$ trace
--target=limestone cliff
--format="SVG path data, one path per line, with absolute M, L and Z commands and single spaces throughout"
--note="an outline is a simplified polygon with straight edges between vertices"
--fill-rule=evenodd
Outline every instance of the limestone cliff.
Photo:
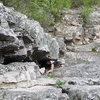
M 30 20 L 24 15 L 18 12 L 17 12 L 12 8 L 8 8 L 2 5 L 4 4 L 0 3 L 0 63 L 4 63 L 4 60 L 9 59 L 7 58 L 12 59 L 12 62 L 23 61 L 28 54 L 26 53 L 29 51 L 31 52 L 31 56 L 33 52 L 34 54 L 36 47 L 38 52 L 39 51 L 36 55 L 40 55 L 39 56 L 41 60 L 41 55 L 44 56 L 48 53 L 50 54 L 51 58 L 55 59 L 58 58 L 59 52 L 59 46 L 55 38 L 54 38 L 50 35 L 44 32 L 43 28 L 42 28 L 38 22 L 34 20 Z
M 12 8 L 5 7 L 1 2 L 0 5 L 0 100 L 100 100 L 100 8 L 95 7 L 95 11 L 90 14 L 90 22 L 83 26 L 83 20 L 81 14 L 79 10 L 65 10 L 64 13 L 65 15 L 60 23 L 55 24 L 55 29 L 54 33 L 49 34 L 44 32 L 43 28 L 41 26 L 38 22 L 34 20 L 30 20 L 24 15 L 16 11 Z M 47 76 L 40 73 L 41 72 L 39 67 L 34 61 L 44 58 L 47 54 L 54 59 L 61 57 L 60 59 L 65 61 L 65 65 L 62 67 L 56 69 L 52 72 L 53 78 Z M 65 82 L 65 84 L 61 85 L 62 82 Z M 61 82 L 59 86 L 57 82 Z M 30 57 L 30 60 L 25 58 Z M 32 59 L 32 62 L 29 61 Z

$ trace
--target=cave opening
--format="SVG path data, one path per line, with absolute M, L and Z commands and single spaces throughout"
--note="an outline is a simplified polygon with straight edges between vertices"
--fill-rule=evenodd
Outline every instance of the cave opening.
M 37 63 L 39 66 L 39 68 L 46 68 L 44 69 L 49 70 L 51 67 L 50 59 L 48 58 L 43 58 L 45 59 L 38 60 Z
M 10 55 L 4 56 L 4 59 L 2 64 L 5 65 L 15 62 L 34 62 L 40 67 L 38 68 L 43 68 L 44 67 L 46 69 L 50 69 L 50 64 L 47 64 L 47 62 L 50 62 L 50 57 L 48 57 L 49 55 L 48 56 L 49 53 L 44 51 L 36 50 L 35 49 L 33 53 L 30 52 L 32 51 L 28 51 L 27 53 L 27 57 L 26 55 L 20 55 L 22 56 L 16 55 Z
M 51 59 L 49 55 L 49 52 L 47 52 L 39 50 L 37 51 L 38 50 L 34 51 L 32 55 L 33 59 L 33 61 L 40 67 L 38 68 L 42 68 L 46 67 L 44 68 L 48 69 L 52 66 L 51 65 L 47 63 L 50 62 Z
M 21 56 L 17 56 L 19 55 L 15 56 L 5 56 L 4 58 L 4 62 L 2 64 L 6 65 L 14 62 L 23 62 L 24 58 L 25 60 L 25 55 Z

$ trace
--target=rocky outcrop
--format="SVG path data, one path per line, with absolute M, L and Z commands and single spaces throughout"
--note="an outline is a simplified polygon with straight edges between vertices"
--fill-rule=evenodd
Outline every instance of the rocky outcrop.
M 60 78 L 59 79 L 59 80 L 64 81 L 66 81 L 66 84 L 62 86 L 61 87 L 63 91 L 63 93 L 64 93 L 68 94 L 69 98 L 69 100 L 99 100 L 100 98 L 100 77 L 99 79 L 100 75 L 99 76 L 100 68 L 100 62 L 88 62 L 84 63 L 78 64 L 72 66 L 61 68 L 54 71 L 53 75 Z
M 83 27 L 82 17 L 80 11 L 76 10 L 74 10 L 64 11 L 65 15 L 61 23 L 55 25 L 56 30 L 55 34 L 57 38 L 59 37 L 64 39 L 64 41 L 66 45 L 66 50 L 64 58 L 66 63 L 65 62 L 65 67 L 56 69 L 55 70 L 53 73 L 53 75 L 62 81 L 66 81 L 66 84 L 62 86 L 61 87 L 63 91 L 63 93 L 65 93 L 69 96 L 69 100 L 99 100 L 100 98 L 100 78 L 99 80 L 100 74 L 99 76 L 100 68 L 100 39 L 99 35 L 100 26 L 99 28 L 100 20 L 100 13 L 99 8 L 95 8 L 95 10 L 94 12 L 90 14 L 90 21 L 84 26 Z
M 100 46 L 99 25 L 100 15 L 99 8 L 94 8 L 97 10 L 91 14 L 90 17 L 90 22 L 84 26 L 83 25 L 83 20 L 79 10 L 70 10 L 64 11 L 65 15 L 61 23 L 57 23 L 54 27 L 55 32 L 53 36 L 47 33 L 45 33 L 43 29 L 37 21 L 31 20 L 28 19 L 27 16 L 15 11 L 13 8 L 8 8 L 4 6 L 0 3 L 0 100 L 55 100 L 100 100 Z M 52 73 L 53 76 L 45 75 L 44 75 L 39 67 L 36 63 L 30 61 L 35 61 L 43 58 L 48 54 L 49 54 L 51 58 L 55 59 L 61 56 L 60 60 L 65 61 L 65 65 L 62 67 L 55 69 Z
M 47 99 L 51 100 L 56 99 L 61 100 L 59 99 L 64 100 L 69 100 L 69 99 L 68 95 L 62 92 L 62 89 L 58 88 L 57 88 L 56 84 L 56 80 L 54 79 L 53 79 L 46 77 L 44 79 L 43 75 L 42 77 L 39 71 L 39 67 L 33 62 L 29 62 L 23 63 L 19 62 L 21 63 L 13 63 L 6 65 L 0 65 L 0 100 L 49 100 Z
M 6 88 L 12 88 L 23 87 L 27 87 L 31 86 L 32 83 L 30 82 L 29 84 L 29 81 L 35 80 L 40 77 L 41 77 L 41 75 L 39 71 L 39 67 L 33 62 L 29 62 L 29 63 L 27 62 L 25 63 L 13 63 L 6 65 L 0 65 L 0 88 L 3 88 L 1 89 Z
M 63 12 L 64 14 L 63 20 L 59 23 L 56 24 L 55 27 L 56 30 L 55 33 L 56 36 L 60 36 L 65 37 L 65 41 L 66 45 L 79 44 L 77 45 L 87 44 L 92 42 L 98 39 L 100 39 L 99 36 L 100 38 L 99 34 L 100 36 L 99 32 L 100 28 L 99 25 L 100 21 L 99 23 L 100 17 L 99 19 L 100 15 L 99 8 L 95 7 L 94 9 L 96 10 L 94 12 L 90 14 L 89 22 L 84 26 L 83 17 L 82 19 L 81 11 L 73 9 L 74 10 L 68 10 Z
M 35 52 L 35 49 L 33 48 L 37 48 L 36 52 L 37 51 L 39 51 L 37 55 L 39 55 L 40 57 L 41 53 L 43 57 L 44 56 L 48 53 L 50 54 L 51 58 L 55 59 L 58 58 L 59 52 L 59 46 L 55 38 L 54 38 L 48 34 L 44 32 L 43 28 L 40 25 L 37 21 L 33 20 L 30 20 L 26 18 L 28 17 L 24 15 L 18 12 L 17 12 L 12 8 L 8 8 L 2 5 L 4 4 L 0 3 L 0 63 L 5 63 L 7 62 L 3 62 L 7 59 L 11 59 L 12 60 L 11 62 L 22 61 L 26 58 L 28 54 L 27 52 L 30 51 L 31 55 Z M 10 63 L 10 62 L 9 62 L 6 63 Z
M 80 14 L 80 11 L 76 10 L 69 10 L 64 12 L 65 16 L 63 18 L 62 22 L 55 25 L 56 30 L 55 35 L 59 36 L 58 35 L 65 37 L 65 41 L 67 45 L 68 43 L 68 46 L 71 42 L 76 43 L 76 40 L 78 44 L 82 44 L 79 40 L 83 41 L 82 40 L 83 32 L 84 31 L 82 25 L 83 25 L 83 21 Z
M 37 63 L 31 62 L 34 61 L 39 60 L 46 57 L 47 53 L 53 59 L 55 59 L 59 57 L 59 45 L 56 39 L 47 33 L 46 34 L 40 24 L 36 21 L 34 20 L 30 20 L 24 15 L 18 12 L 17 12 L 12 8 L 8 8 L 2 5 L 4 4 L 0 3 L 0 100 L 34 100 L 45 100 L 50 99 L 48 100 L 57 99 L 68 100 L 68 95 L 63 93 L 62 94 L 62 89 L 58 89 L 57 87 L 52 87 L 56 85 L 56 80 L 48 78 L 48 77 L 41 76 L 41 74 L 39 70 L 39 66 L 35 64 Z M 51 85 L 53 86 L 49 86 L 49 84 Z

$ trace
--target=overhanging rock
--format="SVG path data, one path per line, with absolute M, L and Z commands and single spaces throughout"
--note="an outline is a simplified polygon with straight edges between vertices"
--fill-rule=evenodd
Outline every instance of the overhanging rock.
M 0 35 L 0 58 L 4 57 L 3 58 L 3 59 L 8 56 L 12 57 L 12 58 L 20 56 L 24 56 L 25 57 L 21 60 L 25 59 L 26 56 L 27 58 L 27 51 L 30 51 L 32 54 L 34 51 L 34 47 L 39 49 L 36 50 L 41 50 L 41 52 L 46 52 L 50 54 L 51 58 L 55 59 L 58 58 L 59 52 L 59 46 L 55 38 L 54 38 L 50 35 L 47 33 L 45 33 L 43 29 L 39 23 L 40 22 L 38 22 L 34 20 L 29 20 L 26 15 L 20 14 L 22 13 L 17 12 L 12 8 L 8 8 L 2 5 L 4 4 L 0 3 Z M 0 63 L 3 63 L 2 59 L 1 61 Z M 24 53 L 21 52 L 24 51 Z

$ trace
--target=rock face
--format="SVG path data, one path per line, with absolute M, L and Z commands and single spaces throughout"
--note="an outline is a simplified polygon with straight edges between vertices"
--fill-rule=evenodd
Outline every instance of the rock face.
M 0 100 L 48 100 L 57 99 L 68 100 L 68 98 L 67 94 L 62 93 L 62 89 L 57 89 L 56 87 L 50 86 L 45 86 L 49 84 L 50 84 L 54 85 L 56 82 L 55 80 L 46 78 L 42 78 L 42 77 L 39 71 L 39 66 L 32 62 L 31 61 L 35 60 L 33 61 L 39 60 L 43 58 L 48 54 L 49 54 L 51 58 L 55 59 L 58 58 L 59 54 L 59 45 L 55 38 L 50 35 L 47 33 L 45 33 L 43 29 L 38 22 L 34 20 L 30 20 L 24 15 L 18 12 L 17 12 L 12 8 L 8 8 L 2 5 L 4 4 L 0 3 Z M 1 65 L 3 64 L 8 64 L 6 65 Z M 8 91 L 5 90 L 8 89 Z
M 4 6 L 0 2 L 0 100 L 100 100 L 100 36 L 99 32 L 100 28 L 99 26 L 100 22 L 100 13 L 99 8 L 95 8 L 96 10 L 90 16 L 90 22 L 84 26 L 83 25 L 83 20 L 79 10 L 69 10 L 65 11 L 65 15 L 61 23 L 56 24 L 54 27 L 56 30 L 54 34 L 56 36 L 52 36 L 47 33 L 45 33 L 43 29 L 37 21 L 31 20 L 30 20 L 24 15 L 15 11 L 11 8 L 8 8 Z M 39 66 L 35 63 L 30 61 L 35 61 L 43 58 L 48 54 L 49 54 L 51 58 L 55 59 L 61 56 L 60 60 L 65 61 L 65 65 L 66 66 L 55 69 L 53 73 L 52 71 L 53 76 L 43 75 L 43 72 L 42 75 Z
M 35 80 L 40 77 L 41 77 L 39 70 L 39 67 L 33 62 L 28 62 L 30 63 L 26 62 L 28 63 L 14 63 L 6 65 L 0 65 L 0 88 L 9 88 L 24 87 L 28 87 L 31 85 L 31 81 L 29 84 L 29 81 Z
M 66 94 L 62 93 L 62 90 L 60 89 L 54 88 L 56 87 L 48 86 L 36 86 L 32 88 L 27 88 L 27 90 L 25 89 L 19 89 L 21 88 L 17 89 L 10 89 L 6 91 L 2 91 L 1 89 L 0 93 L 0 97 L 1 99 L 0 100 L 68 100 L 68 96 Z M 4 95 L 6 96 L 3 96 Z
M 84 25 L 80 11 L 76 10 L 68 10 L 64 12 L 65 14 L 65 15 L 61 23 L 55 25 L 56 30 L 55 34 L 57 38 L 59 37 L 64 39 L 64 41 L 66 45 L 66 50 L 64 58 L 66 62 L 65 67 L 56 69 L 55 70 L 53 73 L 53 75 L 62 81 L 66 81 L 66 84 L 62 86 L 61 87 L 64 93 L 65 93 L 69 96 L 69 100 L 100 100 L 100 74 L 99 76 L 100 68 L 100 30 L 99 24 L 100 26 L 100 8 L 95 8 L 95 10 L 94 12 L 90 14 L 90 21 L 84 27 Z M 64 45 L 60 45 L 61 48 Z
M 65 37 L 65 41 L 66 45 L 70 45 L 72 43 L 80 45 L 85 44 L 91 43 L 92 42 L 97 39 L 100 39 L 100 35 L 99 37 L 100 33 L 99 31 L 100 29 L 100 13 L 99 8 L 94 8 L 95 10 L 96 11 L 90 14 L 90 19 L 89 23 L 87 23 L 84 27 L 84 25 L 81 13 L 79 10 L 68 10 L 64 12 L 65 16 L 64 16 L 62 21 L 61 22 L 61 23 L 56 24 L 55 27 L 56 30 L 55 35 L 57 36 L 61 36 Z
M 80 14 L 80 11 L 76 10 L 69 10 L 64 12 L 65 16 L 63 18 L 62 22 L 55 25 L 56 30 L 55 35 L 57 35 L 58 37 L 58 35 L 62 36 L 62 34 L 64 38 L 65 36 L 65 38 L 67 45 L 69 41 L 69 45 L 71 41 L 72 42 L 76 43 L 76 41 L 80 43 L 78 44 L 82 44 L 82 43 L 78 41 L 81 40 L 82 42 L 83 30 L 84 32 L 83 28 L 82 24 L 83 26 L 83 21 Z
M 58 58 L 59 52 L 59 46 L 55 38 L 52 38 L 49 34 L 45 33 L 43 29 L 37 21 L 27 19 L 27 16 L 24 15 L 18 12 L 14 11 L 14 9 L 3 6 L 4 5 L 0 3 L 0 63 L 4 63 L 5 60 L 9 58 L 9 59 L 14 60 L 11 62 L 22 61 L 23 61 L 28 54 L 27 52 L 30 51 L 32 56 L 33 51 L 34 52 L 35 52 L 34 48 L 37 48 L 37 51 L 39 51 L 37 55 L 45 54 L 44 55 L 44 56 L 48 53 L 50 53 L 51 58 L 55 58 L 54 59 Z M 9 62 L 8 62 L 6 63 L 11 63 Z
M 19 62 L 21 63 L 13 63 L 6 65 L 0 65 L 0 100 L 51 100 L 55 99 L 60 100 L 69 100 L 69 98 L 67 94 L 63 93 L 62 94 L 62 89 L 56 87 L 55 82 L 56 84 L 56 80 L 54 79 L 46 78 L 42 78 L 42 77 L 39 71 L 39 67 L 33 62 L 29 62 L 23 63 Z M 53 86 L 49 86 L 50 83 Z

